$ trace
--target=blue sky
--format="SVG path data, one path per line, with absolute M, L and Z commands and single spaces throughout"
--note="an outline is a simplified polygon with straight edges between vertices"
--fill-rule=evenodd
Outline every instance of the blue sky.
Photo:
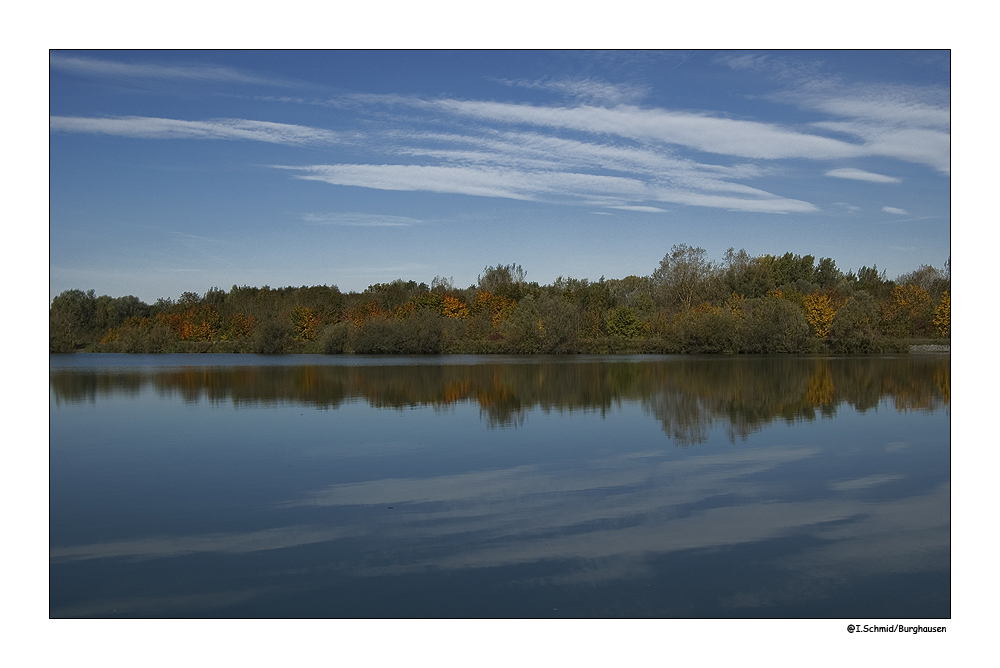
M 731 246 L 753 254 L 790 252 L 834 258 L 844 271 L 875 263 L 892 278 L 926 263 L 941 268 L 950 255 L 950 54 L 946 51 L 166 51 L 53 51 L 50 55 L 50 297 L 73 287 L 146 300 L 239 285 L 338 285 L 344 292 L 399 278 L 428 282 L 440 275 L 469 286 L 486 265 L 520 263 L 535 282 L 550 283 L 559 276 L 598 279 L 650 274 L 674 243 L 704 247 L 715 261 Z

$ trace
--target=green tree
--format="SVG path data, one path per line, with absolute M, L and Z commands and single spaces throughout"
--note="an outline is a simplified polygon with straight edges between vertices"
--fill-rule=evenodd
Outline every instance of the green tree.
M 353 336 L 349 343 L 355 352 L 361 354 L 439 354 L 442 348 L 444 325 L 444 317 L 427 310 L 417 310 L 403 320 L 396 319 L 376 318 L 367 321 L 353 332 Z M 335 353 L 336 343 L 331 346 Z M 344 336 L 338 332 L 337 337 Z
M 776 287 L 773 269 L 768 256 L 761 258 L 751 258 L 743 248 L 737 253 L 730 247 L 724 257 L 723 282 L 727 293 L 741 295 L 747 298 L 761 298 Z
M 879 272 L 876 264 L 871 267 L 863 266 L 858 270 L 856 275 L 849 274 L 848 279 L 853 278 L 854 286 L 854 290 L 864 290 L 870 295 L 879 300 L 887 300 L 896 284 L 892 281 L 886 280 L 886 271 Z
M 511 315 L 500 327 L 507 340 L 512 352 L 525 354 L 538 353 L 556 353 L 571 352 L 579 329 L 579 318 L 577 310 L 569 303 L 556 296 L 542 294 L 537 297 L 530 295 L 521 300 Z
M 814 274 L 814 257 L 810 255 L 802 256 L 788 252 L 783 255 L 773 259 L 774 279 L 777 287 L 800 283 L 811 284 Z
M 740 316 L 729 307 L 714 307 L 705 303 L 693 309 L 679 313 L 675 316 L 670 338 L 673 348 L 686 353 L 729 353 L 736 352 L 738 345 L 738 330 L 740 323 Z
M 640 320 L 635 311 L 632 307 L 625 305 L 613 308 L 608 312 L 606 329 L 609 335 L 624 338 L 635 338 L 642 335 L 648 330 L 648 326 Z
M 478 289 L 516 301 L 520 300 L 527 293 L 528 285 L 526 281 L 526 271 L 518 264 L 503 265 L 499 264 L 493 267 L 487 266 L 477 280 Z
M 780 353 L 800 353 L 809 351 L 810 328 L 803 310 L 788 300 L 771 297 L 757 300 L 746 300 L 743 307 L 744 313 L 740 323 L 739 335 L 740 345 L 743 352 L 763 354 Z
M 272 319 L 262 323 L 256 330 L 251 345 L 251 351 L 258 354 L 281 354 L 286 352 L 291 343 L 292 337 L 292 328 L 288 323 L 278 319 Z
M 349 320 L 329 325 L 323 329 L 320 336 L 323 346 L 323 351 L 328 354 L 340 354 L 349 353 L 353 351 L 352 343 L 356 333 L 356 329 L 353 322 Z
M 708 260 L 705 249 L 691 247 L 685 244 L 672 246 L 670 252 L 661 261 L 659 266 L 653 273 L 651 279 L 657 302 L 671 312 L 692 308 L 696 304 L 707 301 L 719 296 L 721 286 L 720 277 L 713 263 Z
M 72 352 L 92 341 L 91 325 L 96 309 L 95 290 L 84 291 L 76 289 L 65 291 L 53 299 L 50 309 L 50 352 Z
M 370 285 L 362 294 L 363 301 L 373 301 L 378 304 L 380 309 L 389 312 L 397 310 L 413 297 L 427 292 L 427 285 L 419 284 L 412 280 L 405 282 L 399 278 L 389 283 L 381 283 Z
M 865 292 L 858 292 L 847 301 L 834 317 L 829 331 L 828 338 L 834 351 L 839 353 L 856 354 L 863 354 L 877 352 L 879 348 L 876 328 L 879 320 L 879 306 L 875 298 Z
M 945 291 L 950 290 L 950 278 L 948 274 L 949 260 L 944 271 L 935 268 L 929 265 L 922 265 L 916 270 L 899 276 L 895 282 L 898 286 L 916 286 L 927 292 L 933 301 L 938 302 Z
M 813 274 L 812 281 L 817 284 L 823 289 L 834 288 L 843 277 L 843 273 L 838 269 L 834 260 L 830 258 L 821 258 L 817 264 Z

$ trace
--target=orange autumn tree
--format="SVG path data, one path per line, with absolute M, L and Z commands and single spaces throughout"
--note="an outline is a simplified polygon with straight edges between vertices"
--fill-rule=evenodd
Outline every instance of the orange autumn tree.
M 221 322 L 221 318 L 218 312 L 209 305 L 188 308 L 185 312 L 160 314 L 161 320 L 170 327 L 178 338 L 183 341 L 210 341 L 217 340 Z
M 346 309 L 345 314 L 347 319 L 353 321 L 354 325 L 358 327 L 363 326 L 365 322 L 373 318 L 387 318 L 389 314 L 382 311 L 376 301 L 372 300 L 364 304 Z

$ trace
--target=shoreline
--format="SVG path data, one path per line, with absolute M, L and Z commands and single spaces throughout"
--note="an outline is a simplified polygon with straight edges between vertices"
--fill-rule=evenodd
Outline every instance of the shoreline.
M 908 352 L 911 354 L 938 354 L 945 353 L 950 354 L 950 344 L 918 344 L 909 346 Z

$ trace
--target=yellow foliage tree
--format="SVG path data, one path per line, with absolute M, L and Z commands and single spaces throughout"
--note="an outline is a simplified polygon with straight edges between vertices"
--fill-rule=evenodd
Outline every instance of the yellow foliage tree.
M 945 291 L 939 304 L 936 308 L 934 314 L 933 323 L 943 337 L 950 337 L 950 297 L 949 292 Z
M 807 321 L 813 329 L 817 337 L 821 338 L 825 338 L 829 332 L 831 326 L 836 313 L 836 311 L 830 298 L 826 295 L 817 292 L 812 294 L 804 296 L 803 301 L 805 308 Z
M 211 341 L 217 339 L 221 321 L 219 314 L 210 306 L 200 306 L 191 308 L 180 314 L 171 314 L 168 318 L 168 324 L 176 333 L 182 341 Z
M 495 328 L 499 328 L 500 324 L 510 316 L 517 304 L 515 300 L 500 295 L 494 294 L 486 290 L 479 290 L 476 295 L 470 310 L 472 313 L 476 313 L 485 311 L 491 314 L 492 323 Z
M 904 285 L 900 286 L 896 286 L 893 291 L 893 301 L 898 308 L 910 311 L 915 311 L 923 308 L 930 304 L 930 296 L 926 289 L 914 285 Z
M 453 318 L 465 318 L 469 313 L 469 307 L 459 299 L 449 295 L 443 296 L 443 313 L 446 317 Z
M 416 305 L 411 301 L 409 301 L 396 308 L 393 312 L 393 317 L 399 320 L 403 320 L 416 311 Z
M 225 328 L 219 338 L 224 341 L 238 341 L 249 337 L 253 332 L 257 325 L 257 319 L 253 316 L 248 316 L 242 313 L 234 313 L 227 319 Z
M 290 317 L 293 327 L 293 339 L 300 341 L 310 341 L 315 339 L 318 328 L 321 322 L 320 318 L 311 308 L 300 306 L 292 310 Z
M 726 299 L 726 304 L 737 318 L 742 318 L 744 312 L 745 302 L 745 296 L 734 292 Z
M 887 334 L 898 337 L 915 336 L 927 336 L 931 334 L 931 324 L 933 312 L 933 306 L 931 298 L 927 290 L 915 285 L 907 285 L 895 286 L 890 299 L 882 305 L 882 314 L 883 326 Z

